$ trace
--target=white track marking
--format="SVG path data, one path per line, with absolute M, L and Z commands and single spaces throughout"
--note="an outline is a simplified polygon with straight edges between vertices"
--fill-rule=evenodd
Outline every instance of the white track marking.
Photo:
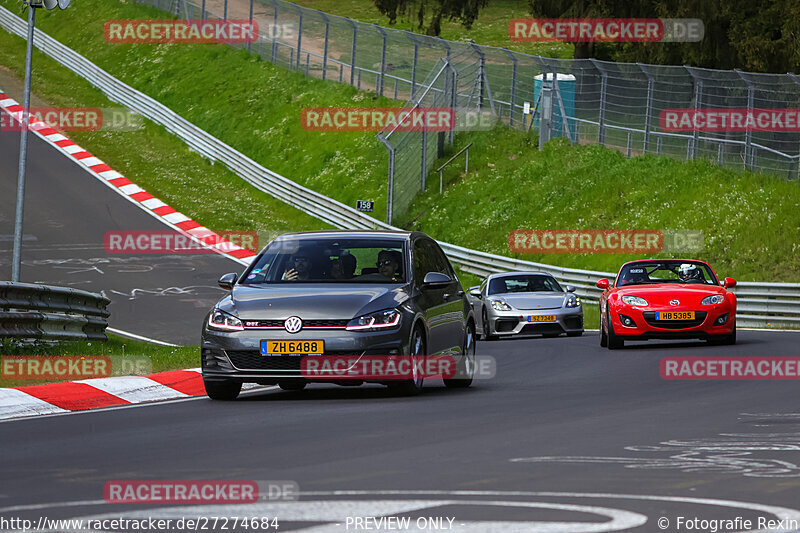
M 107 326 L 106 330 L 114 334 L 136 340 L 139 340 L 155 344 L 166 346 L 175 347 L 179 347 L 180 345 L 170 343 L 142 336 L 122 330 L 114 328 L 108 327 Z

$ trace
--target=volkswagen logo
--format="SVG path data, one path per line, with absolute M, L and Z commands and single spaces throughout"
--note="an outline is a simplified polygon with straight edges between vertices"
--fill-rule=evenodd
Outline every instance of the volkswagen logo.
M 297 316 L 293 316 L 286 319 L 284 326 L 287 332 L 291 333 L 295 333 L 299 332 L 302 328 L 303 324 L 301 319 Z
M 680 301 L 678 300 L 670 300 L 669 304 L 672 306 L 678 306 L 680 305 Z M 288 330 L 288 326 L 287 324 L 287 328 Z

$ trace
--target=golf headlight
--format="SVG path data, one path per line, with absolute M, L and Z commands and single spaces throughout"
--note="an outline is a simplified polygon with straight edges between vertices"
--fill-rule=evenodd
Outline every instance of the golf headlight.
M 711 305 L 723 303 L 725 299 L 724 295 L 720 294 L 708 296 L 701 301 L 701 305 Z
M 636 296 L 626 295 L 622 297 L 622 301 L 628 305 L 641 306 L 647 306 L 649 305 L 646 299 Z
M 501 300 L 491 300 L 490 303 L 493 309 L 500 311 L 511 311 L 512 307 L 508 304 L 505 302 Z
M 242 322 L 237 318 L 216 308 L 209 316 L 208 325 L 209 329 L 221 331 L 240 331 L 244 329 Z
M 348 323 L 346 327 L 347 330 L 358 330 L 367 331 L 393 327 L 399 324 L 401 315 L 399 311 L 395 309 L 388 309 L 365 315 L 360 316 L 355 318 Z
M 565 306 L 567 308 L 572 308 L 579 307 L 581 304 L 580 298 L 577 296 L 572 296 L 568 297 Z

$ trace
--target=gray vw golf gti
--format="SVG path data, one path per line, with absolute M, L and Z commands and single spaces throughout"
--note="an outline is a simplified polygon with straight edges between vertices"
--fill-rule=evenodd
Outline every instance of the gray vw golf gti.
M 241 275 L 227 274 L 219 279 L 220 286 L 232 292 L 219 301 L 205 319 L 202 336 L 202 375 L 209 398 L 227 400 L 237 398 L 243 383 L 276 384 L 285 390 L 302 390 L 310 380 L 300 367 L 315 356 L 370 358 L 386 361 L 405 356 L 413 360 L 427 356 L 450 357 L 455 371 L 442 376 L 447 387 L 466 387 L 471 384 L 475 366 L 475 325 L 472 310 L 453 269 L 437 242 L 420 232 L 326 231 L 285 234 L 270 242 Z M 316 379 L 312 381 L 354 385 L 370 382 L 384 383 L 402 395 L 420 393 L 425 373 L 413 367 L 407 379 L 382 379 L 377 373 L 373 379 Z

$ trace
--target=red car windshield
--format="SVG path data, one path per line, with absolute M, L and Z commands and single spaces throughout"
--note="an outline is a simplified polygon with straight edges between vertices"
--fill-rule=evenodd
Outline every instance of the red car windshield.
M 665 261 L 661 262 L 640 262 L 630 263 L 623 266 L 617 278 L 616 287 L 633 285 L 669 283 L 674 284 L 704 284 L 719 285 L 718 281 L 710 267 L 703 263 L 690 261 Z

